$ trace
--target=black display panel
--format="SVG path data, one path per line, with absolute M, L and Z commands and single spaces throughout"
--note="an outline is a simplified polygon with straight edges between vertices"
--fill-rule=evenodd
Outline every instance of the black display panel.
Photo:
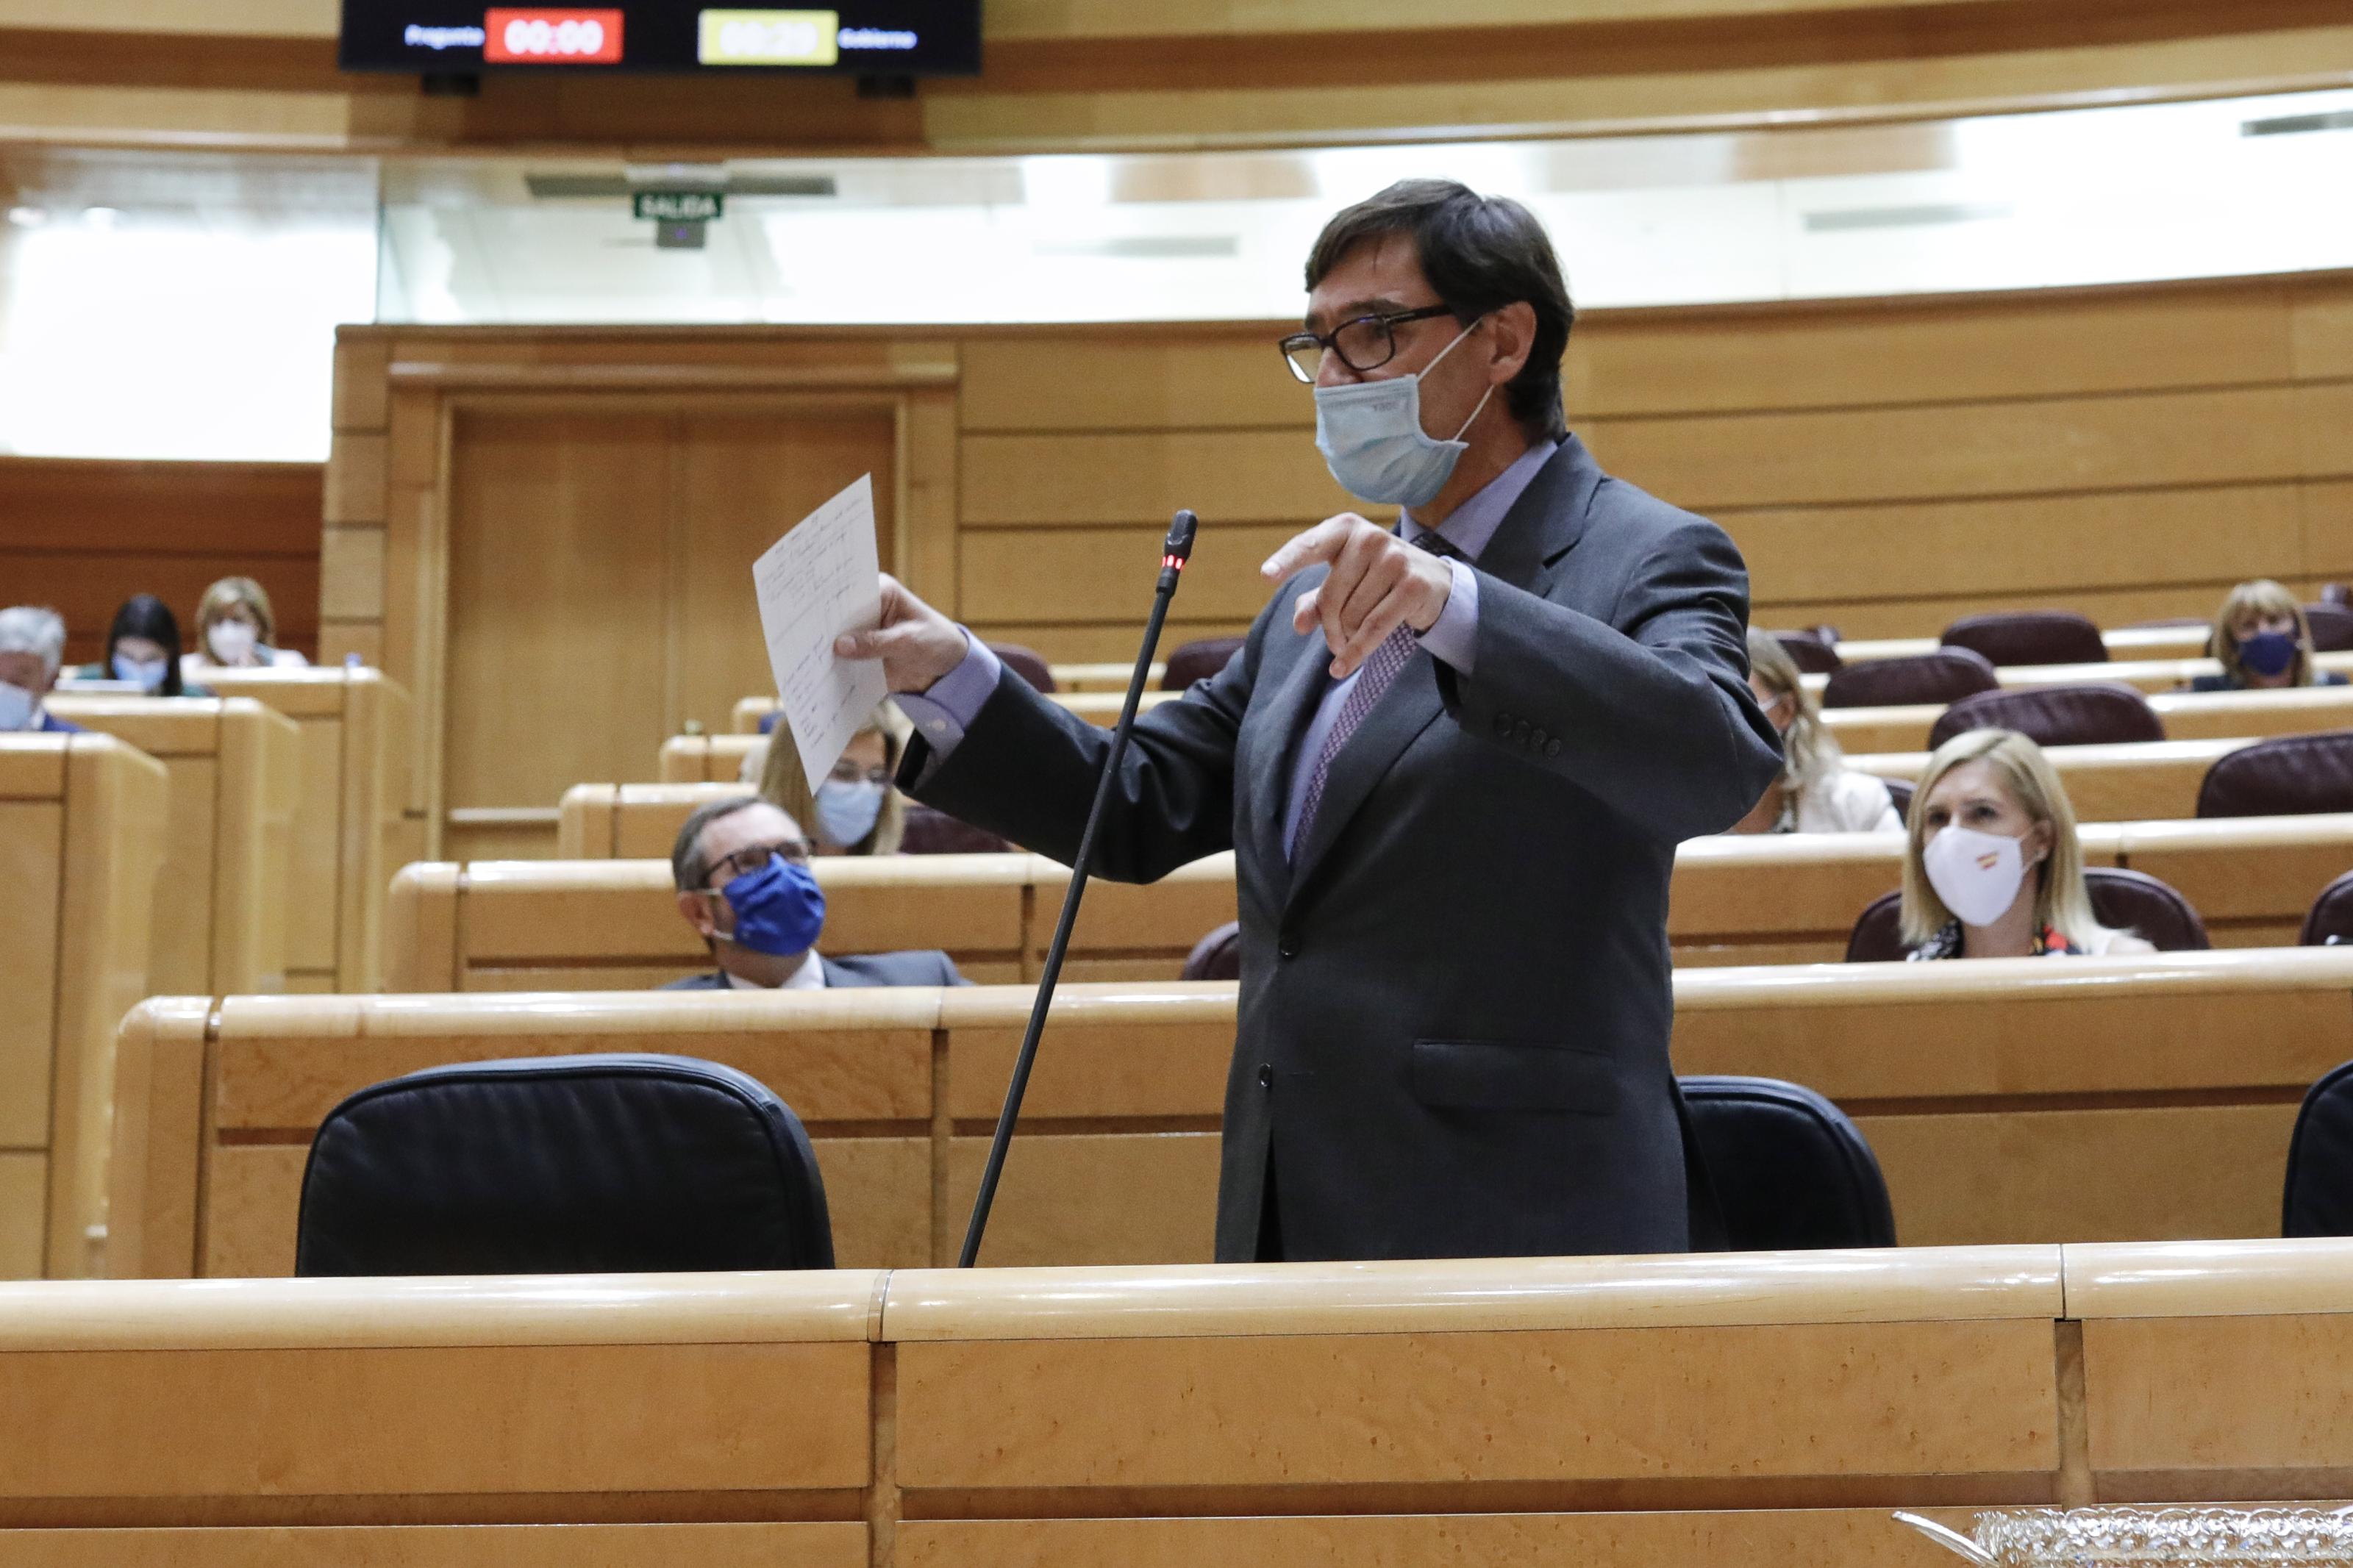
M 831 9 L 783 9 L 720 2 L 706 5 L 670 0 L 570 6 L 463 5 L 445 0 L 343 0 L 338 63 L 345 69 L 397 71 L 436 76 L 491 72 L 839 74 L 883 77 L 976 74 L 980 70 L 980 0 L 845 0 Z

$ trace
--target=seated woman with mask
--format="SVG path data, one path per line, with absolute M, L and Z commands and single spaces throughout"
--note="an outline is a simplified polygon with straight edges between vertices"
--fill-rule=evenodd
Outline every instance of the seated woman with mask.
M 272 647 L 276 628 L 272 604 L 264 587 L 249 577 L 233 576 L 217 580 L 206 589 L 198 605 L 198 647 L 182 657 L 185 673 L 195 679 L 206 668 L 240 668 L 307 666 L 308 660 L 298 651 Z
M 132 682 L 149 695 L 166 697 L 211 697 L 208 689 L 185 681 L 183 675 L 181 633 L 170 607 L 154 595 L 142 594 L 132 596 L 120 606 L 110 626 L 104 658 L 76 670 L 77 680 Z
M 893 985 L 947 985 L 965 984 L 944 952 L 912 951 L 836 958 L 817 952 L 826 916 L 826 900 L 809 866 L 811 847 L 796 821 L 775 805 L 753 795 L 711 802 L 697 809 L 682 826 L 674 847 L 672 864 L 679 911 L 711 949 L 715 969 L 670 983 L 664 990 L 808 990 Z
M 2193 677 L 2189 689 L 2200 692 L 2274 689 L 2345 684 L 2344 675 L 2315 669 L 2313 645 L 2306 616 L 2295 595 L 2274 580 L 2256 580 L 2240 584 L 2229 593 L 2216 616 L 2206 652 L 2223 666 L 2220 674 Z
M 1947 742 L 1932 755 L 1916 788 L 1903 879 L 1901 925 L 1913 960 L 2134 953 L 2156 951 L 2145 940 L 2098 924 L 2089 905 L 2073 811 L 2057 774 L 2035 742 L 2013 731 L 1969 731 Z
M 800 755 L 788 727 L 780 720 L 764 746 L 746 758 L 747 773 L 756 761 L 759 795 L 800 823 L 809 825 L 814 852 L 820 855 L 890 855 L 899 853 L 904 829 L 906 804 L 892 785 L 904 743 L 904 720 L 887 703 L 873 711 L 814 794 L 808 788 Z
M 1753 628 L 1747 634 L 1750 689 L 1759 706 L 1782 736 L 1784 771 L 1752 810 L 1728 831 L 1743 834 L 1894 831 L 1904 826 L 1886 784 L 1879 777 L 1844 767 L 1841 749 L 1822 723 L 1817 700 L 1803 686 L 1799 669 L 1775 636 Z

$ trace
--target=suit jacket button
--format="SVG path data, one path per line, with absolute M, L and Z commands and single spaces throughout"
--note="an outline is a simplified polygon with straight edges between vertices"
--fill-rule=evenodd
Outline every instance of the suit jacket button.
M 1274 1073 L 1271 1064 L 1262 1063 L 1259 1068 L 1257 1076 L 1259 1085 L 1262 1088 L 1271 1088 L 1273 1082 Z
M 1279 939 L 1277 950 L 1279 957 L 1287 960 L 1296 957 L 1297 946 L 1295 940 L 1288 935 Z
M 1546 741 L 1544 749 L 1544 754 L 1547 757 L 1556 757 L 1563 749 L 1563 742 L 1556 737 Z
M 1546 745 L 1549 738 L 1546 732 L 1539 727 L 1531 731 L 1530 742 L 1532 746 L 1540 749 Z
M 1500 737 L 1508 737 L 1511 731 L 1513 721 L 1510 715 L 1499 712 L 1496 716 L 1494 721 L 1495 733 Z
M 1512 737 L 1515 743 L 1527 744 L 1531 734 L 1531 726 L 1525 721 L 1520 721 L 1514 725 Z

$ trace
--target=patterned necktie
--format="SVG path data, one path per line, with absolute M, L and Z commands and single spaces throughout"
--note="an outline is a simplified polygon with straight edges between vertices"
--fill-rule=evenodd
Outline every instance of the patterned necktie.
M 1291 840 L 1286 846 L 1286 856 L 1295 859 L 1299 846 L 1305 843 L 1324 795 L 1333 761 L 1368 712 L 1385 694 L 1419 644 L 1411 627 L 1400 623 L 1366 658 L 1318 752 L 1305 787 L 1303 801 Z M 1448 558 L 1461 558 L 1461 552 L 1433 531 L 1422 533 L 1414 542 L 1427 552 Z

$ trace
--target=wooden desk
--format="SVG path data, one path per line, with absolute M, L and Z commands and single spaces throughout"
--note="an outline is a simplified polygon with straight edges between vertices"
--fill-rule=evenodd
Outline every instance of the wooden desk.
M 153 920 L 165 854 L 169 784 L 164 766 L 111 736 L 44 733 L 0 736 L 0 858 L 8 895 L 0 907 L 0 1278 L 96 1273 L 103 1261 L 115 1032 L 123 1012 L 149 991 Z
M 2211 629 L 2203 624 L 2191 626 L 2109 629 L 2101 633 L 2111 659 L 2118 662 L 2163 658 L 2187 658 L 2203 657 Z M 1849 664 L 1936 652 L 1942 645 L 1938 637 L 1842 640 L 1835 645 L 1841 658 Z
M 2078 684 L 2102 681 L 2131 685 L 2147 693 L 2170 692 L 2187 686 L 2196 677 L 2221 673 L 2218 661 L 2201 657 L 2125 659 L 2085 664 L 2000 667 L 1996 672 L 1999 684 L 2004 688 Z M 2353 651 L 2316 654 L 2315 667 L 2325 671 L 2353 673 Z M 1809 673 L 1800 679 L 1819 694 L 1829 677 Z
M 2125 958 L 1678 971 L 1677 1070 L 1779 1077 L 1817 1088 L 1853 1115 L 1879 1152 L 1906 1244 L 2263 1236 L 2275 1229 L 2288 1130 L 2304 1088 L 2353 1053 L 2353 950 L 2292 949 Z M 769 1083 L 807 1121 L 824 1169 L 844 1264 L 880 1267 L 952 1261 L 1031 998 L 1026 986 L 814 994 L 568 994 L 153 1001 L 125 1019 L 118 1131 L 115 1262 L 121 1273 L 269 1274 L 289 1268 L 302 1158 L 316 1124 L 342 1097 L 370 1083 L 443 1062 L 602 1049 L 675 1052 L 728 1062 Z M 1058 997 L 985 1258 L 993 1264 L 1182 1262 L 1209 1258 L 1220 1117 L 1233 1030 L 1233 985 L 1074 986 Z
M 300 789 L 294 806 L 288 896 L 294 915 L 287 932 L 287 989 L 311 992 L 365 992 L 380 984 L 385 901 L 392 870 L 407 858 L 397 850 L 408 786 L 413 739 L 406 690 L 374 668 L 323 667 L 207 670 L 206 683 L 224 697 L 253 698 L 293 722 L 299 731 Z
M 693 811 L 712 801 L 752 795 L 753 785 L 726 782 L 664 784 L 582 784 L 570 787 L 560 801 L 556 853 L 558 859 L 669 859 L 678 833 Z
M 2164 724 L 2168 739 L 2177 741 L 2258 738 L 2353 727 L 2353 686 L 2305 688 L 2271 691 L 2199 693 L 2160 692 L 2147 699 Z M 1942 704 L 1827 709 L 1822 714 L 1827 730 L 1851 752 L 1926 752 L 1931 730 L 1945 710 Z
M 153 933 L 155 951 L 150 984 L 157 992 L 272 992 L 285 989 L 290 931 L 289 879 L 301 778 L 300 734 L 293 722 L 250 699 L 164 699 L 90 696 L 53 699 L 49 705 L 58 717 L 125 741 L 164 765 L 169 781 L 169 822 Z

